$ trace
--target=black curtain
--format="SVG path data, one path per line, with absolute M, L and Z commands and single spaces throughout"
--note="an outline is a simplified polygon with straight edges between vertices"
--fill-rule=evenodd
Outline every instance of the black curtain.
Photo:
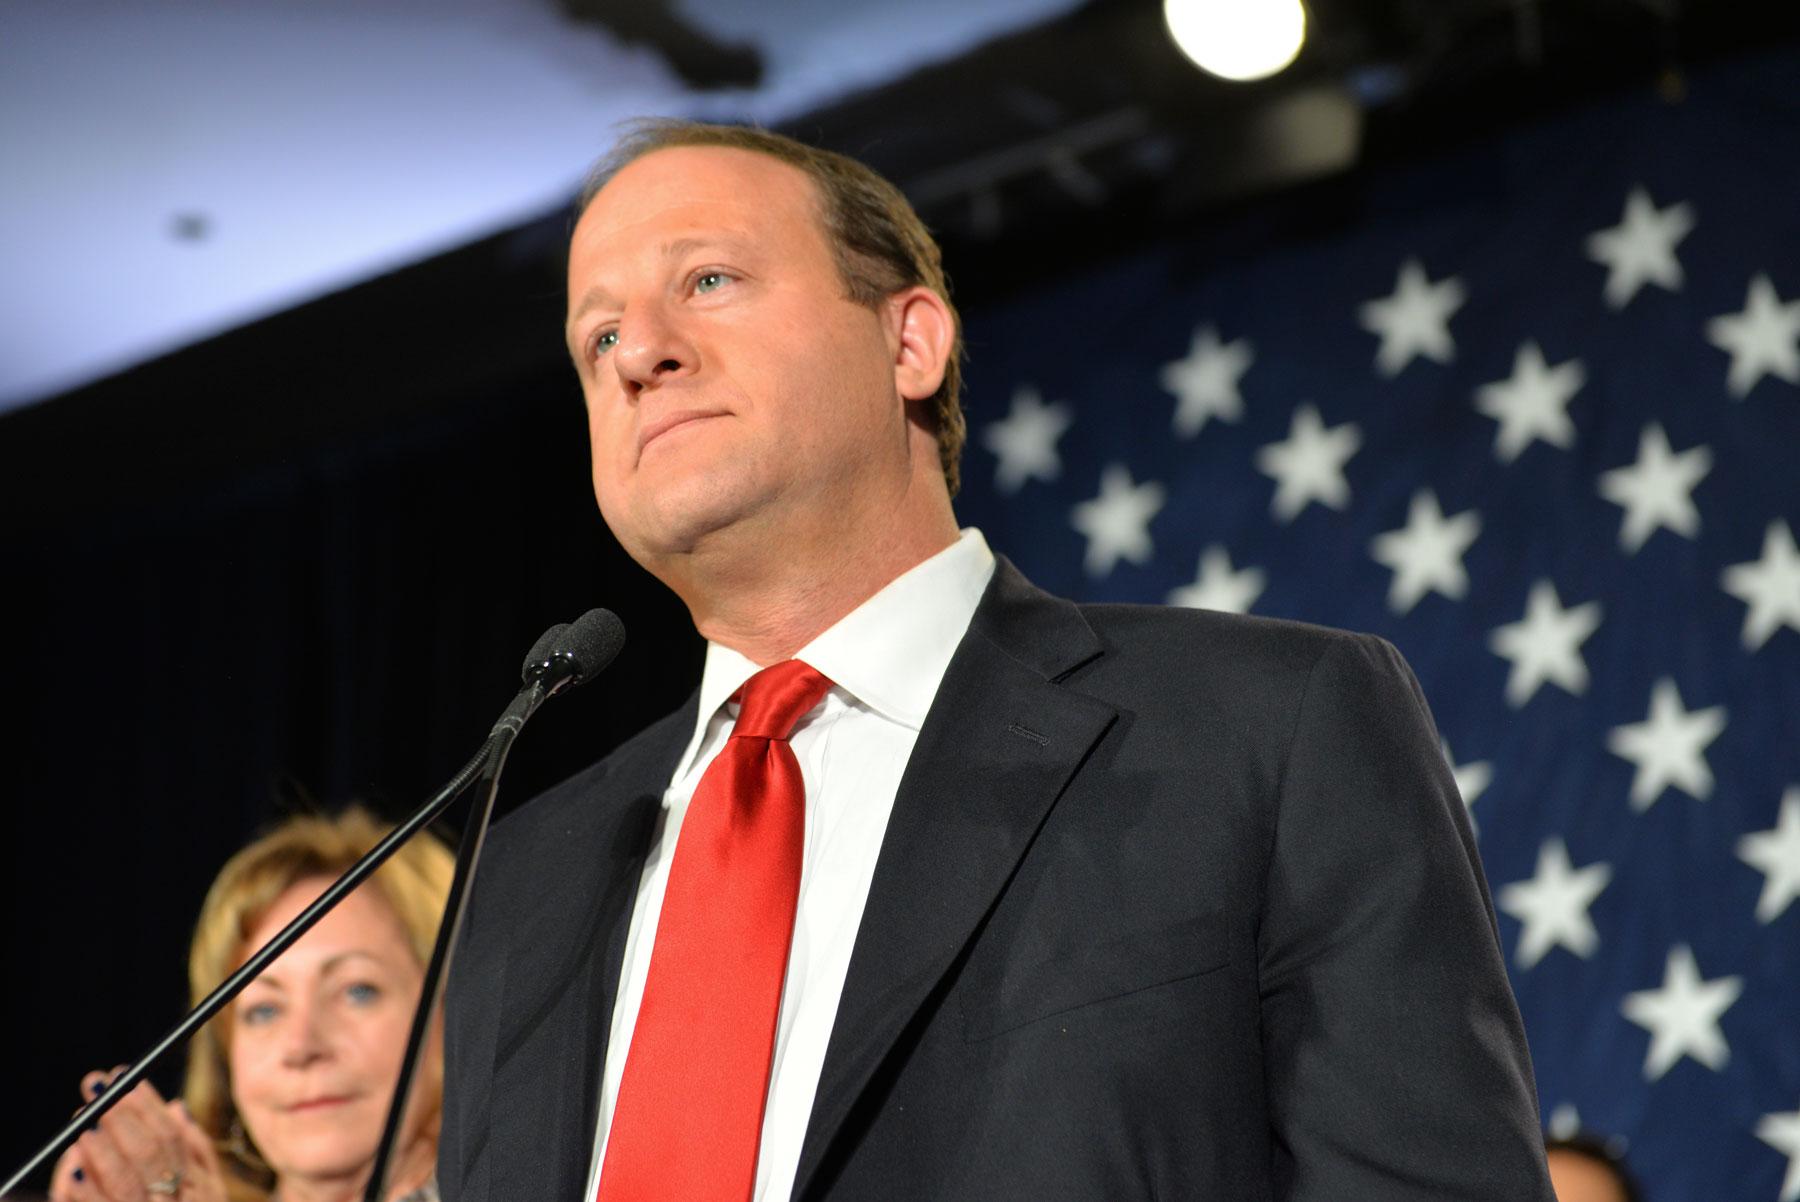
M 261 828 L 293 809 L 361 800 L 389 818 L 406 814 L 468 758 L 516 687 L 520 660 L 544 627 L 600 604 L 619 612 L 629 632 L 625 652 L 603 679 L 546 706 L 513 752 L 501 793 L 502 811 L 587 764 L 652 718 L 678 706 L 697 680 L 702 648 L 677 600 L 627 559 L 600 521 L 592 499 L 580 394 L 561 344 L 560 217 L 352 290 L 0 420 L 0 561 L 5 565 L 9 789 L 4 960 L 8 1014 L 0 1172 L 9 1173 L 71 1113 L 81 1072 L 133 1059 L 186 1009 L 185 946 L 206 887 L 222 862 Z M 152 1078 L 167 1091 L 180 1083 L 179 1056 Z

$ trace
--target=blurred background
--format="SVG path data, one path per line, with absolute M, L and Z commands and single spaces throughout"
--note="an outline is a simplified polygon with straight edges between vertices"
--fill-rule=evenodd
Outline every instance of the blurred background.
M 16 0 L 0 12 L 0 563 L 12 780 L 5 855 L 6 1171 L 70 1113 L 81 1072 L 133 1058 L 183 1012 L 185 941 L 208 880 L 233 849 L 279 814 L 357 799 L 398 818 L 469 756 L 515 685 L 518 659 L 544 627 L 600 603 L 621 613 L 631 642 L 604 680 L 545 709 L 510 759 L 501 811 L 596 758 L 693 688 L 702 650 L 676 600 L 626 559 L 593 510 L 579 392 L 562 344 L 562 256 L 572 194 L 623 118 L 650 113 L 758 122 L 864 159 L 899 183 L 941 238 L 967 329 L 970 439 L 958 512 L 1042 586 L 1078 598 L 1203 605 L 1371 630 L 1396 642 L 1420 676 L 1475 823 L 1550 1125 L 1617 1136 L 1653 1199 L 1800 1199 L 1800 107 L 1800 15 L 1791 4 L 1686 0 L 1312 0 L 1283 40 L 1282 5 L 1245 0 L 1223 25 L 1154 0 L 648 1 L 577 0 Z M 1276 16 L 1265 55 L 1238 40 L 1261 10 Z

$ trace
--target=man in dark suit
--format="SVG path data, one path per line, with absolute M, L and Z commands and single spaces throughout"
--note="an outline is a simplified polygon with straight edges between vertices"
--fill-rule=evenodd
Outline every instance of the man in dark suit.
M 1376 639 L 1270 620 L 1143 607 L 1078 605 L 1041 593 L 954 521 L 959 333 L 934 246 L 898 193 L 858 164 L 762 133 L 663 123 L 640 129 L 597 178 L 571 241 L 569 342 L 583 381 L 600 510 L 627 550 L 682 597 L 709 643 L 706 676 L 689 704 L 495 828 L 448 991 L 440 1181 L 447 1201 L 644 1197 L 979 1199 L 1550 1199 L 1529 1062 L 1467 820 L 1415 680 L 1393 649 Z M 745 834 L 775 812 L 792 830 L 766 846 Z M 1055 345 L 1082 354 L 1078 314 Z

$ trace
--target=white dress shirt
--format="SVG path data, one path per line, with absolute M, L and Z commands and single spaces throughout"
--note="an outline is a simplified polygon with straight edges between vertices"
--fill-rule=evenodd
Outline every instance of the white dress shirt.
M 994 559 L 980 532 L 970 528 L 949 547 L 900 576 L 795 654 L 834 683 L 823 701 L 798 723 L 789 739 L 806 784 L 805 831 L 796 920 L 782 995 L 754 1191 L 756 1201 L 789 1198 L 817 1085 L 880 848 L 900 781 L 928 709 L 994 570 Z M 618 1092 L 647 977 L 661 905 L 680 828 L 700 778 L 728 738 L 739 708 L 728 700 L 760 667 L 730 648 L 709 642 L 699 699 L 696 729 L 666 791 L 633 909 L 608 1045 L 594 1154 L 586 1198 L 595 1197 Z

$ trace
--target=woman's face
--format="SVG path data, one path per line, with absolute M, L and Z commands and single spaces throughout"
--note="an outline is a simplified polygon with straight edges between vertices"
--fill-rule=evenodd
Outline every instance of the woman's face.
M 229 1011 L 231 1089 L 235 1105 L 253 1142 L 279 1178 L 330 1181 L 364 1175 L 374 1157 L 424 976 L 397 917 L 377 892 L 366 885 L 345 899 L 246 988 Z M 330 882 L 323 877 L 296 882 L 274 902 L 245 942 L 247 951 L 262 945 L 316 898 Z

